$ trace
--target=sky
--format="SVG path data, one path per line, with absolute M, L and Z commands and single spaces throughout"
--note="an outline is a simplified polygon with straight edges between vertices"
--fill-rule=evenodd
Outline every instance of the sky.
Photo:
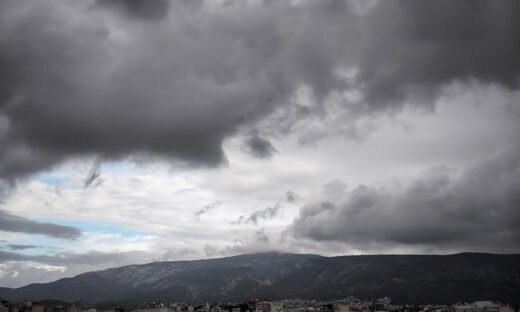
M 213 258 L 264 251 L 319 254 L 327 256 L 371 254 L 447 254 L 465 252 L 520 253 L 520 2 L 513 0 L 390 0 L 386 1 L 324 0 L 277 1 L 267 0 L 82 0 L 0 0 L 0 287 L 18 287 L 37 282 L 47 282 L 89 271 L 136 263 Z

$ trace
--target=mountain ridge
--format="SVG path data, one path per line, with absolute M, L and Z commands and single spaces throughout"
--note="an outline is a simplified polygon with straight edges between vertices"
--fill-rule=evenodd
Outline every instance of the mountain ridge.
M 251 298 L 263 298 L 271 300 L 290 298 L 327 300 L 342 298 L 351 295 L 364 299 L 388 296 L 398 303 L 448 303 L 486 299 L 516 303 L 520 297 L 520 254 L 461 253 L 449 255 L 365 255 L 328 257 L 310 254 L 295 254 L 279 252 L 264 252 L 211 259 L 155 262 L 144 264 L 136 264 L 88 272 L 47 283 L 36 283 L 17 288 L 0 288 L 0 297 L 15 300 L 29 299 L 33 300 L 56 299 L 70 302 L 77 301 L 92 303 L 107 301 L 119 302 L 127 306 L 135 306 L 145 301 L 157 300 L 170 301 L 183 301 L 197 303 L 247 300 Z

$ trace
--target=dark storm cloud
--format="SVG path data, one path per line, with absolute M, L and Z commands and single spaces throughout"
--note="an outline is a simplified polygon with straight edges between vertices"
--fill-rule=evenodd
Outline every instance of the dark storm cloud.
M 364 26 L 365 40 L 359 68 L 358 82 L 369 104 L 375 110 L 387 105 L 402 106 L 405 99 L 415 102 L 432 102 L 440 88 L 456 80 L 465 81 L 473 79 L 479 81 L 499 84 L 507 88 L 518 88 L 520 81 L 520 40 L 520 2 L 513 0 L 500 1 L 478 0 L 464 0 L 460 1 L 397 0 L 393 1 L 381 1 L 368 15 Z
M 466 81 L 472 79 L 513 88 L 518 86 L 519 62 L 519 5 L 517 1 L 382 1 L 365 15 L 356 14 L 346 1 L 328 0 L 292 5 L 286 1 L 267 1 L 260 4 L 232 2 L 215 11 L 211 7 L 187 1 L 172 3 L 164 0 L 144 1 L 98 0 L 96 7 L 80 2 L 60 2 L 44 0 L 32 2 L 5 0 L 0 5 L 0 177 L 13 178 L 51 167 L 69 158 L 96 155 L 104 159 L 115 159 L 140 153 L 184 161 L 190 164 L 216 166 L 226 161 L 221 142 L 241 129 L 252 129 L 280 108 L 288 108 L 280 118 L 279 128 L 283 128 L 283 121 L 312 114 L 312 110 L 289 100 L 303 84 L 309 88 L 318 104 L 333 91 L 360 89 L 365 100 L 359 108 L 361 112 L 383 111 L 389 108 L 402 108 L 404 99 L 422 99 L 411 104 L 418 105 L 430 104 L 440 88 L 456 80 Z M 338 75 L 338 70 L 355 68 L 358 72 L 348 83 Z M 270 155 L 269 144 L 258 144 L 257 155 Z M 134 23 L 134 19 L 145 19 L 148 23 Z M 130 18 L 111 18 L 122 13 Z
M 267 207 L 264 209 L 255 211 L 247 217 L 241 216 L 235 221 L 232 222 L 232 224 L 240 224 L 244 223 L 246 224 L 251 223 L 255 225 L 258 225 L 258 221 L 261 219 L 271 219 L 276 216 L 279 212 L 280 207 L 278 203 L 272 207 Z
M 0 209 L 0 230 L 3 231 L 31 234 L 39 234 L 61 239 L 67 239 L 71 240 L 79 238 L 81 235 L 81 231 L 77 228 L 50 223 L 39 222 L 13 215 L 4 210 Z
M 257 158 L 269 158 L 274 155 L 277 151 L 273 146 L 270 141 L 259 136 L 251 136 L 246 142 L 249 153 L 253 156 Z
M 520 217 L 520 149 L 500 154 L 458 174 L 444 167 L 435 167 L 415 178 L 384 187 L 359 186 L 335 202 L 325 200 L 302 208 L 298 217 L 289 229 L 288 233 L 292 233 L 295 237 L 306 238 L 317 241 L 337 241 L 360 245 L 374 243 L 393 243 L 399 245 L 410 245 L 440 246 L 470 250 L 475 248 L 513 252 L 518 252 L 520 248 L 520 230 L 518 226 Z
M 166 18 L 168 14 L 169 4 L 169 0 L 151 0 L 153 1 L 145 0 L 97 0 L 96 2 L 98 5 L 106 7 L 110 9 L 119 10 L 123 13 L 127 14 L 131 17 L 147 20 L 154 20 Z
M 62 9 L 72 16 L 60 14 L 55 2 L 43 1 L 33 4 L 8 1 L 2 4 L 1 21 L 0 79 L 1 83 L 0 114 L 2 125 L 0 136 L 0 177 L 14 177 L 47 168 L 69 157 L 95 154 L 110 159 L 141 152 L 179 159 L 198 165 L 217 165 L 223 161 L 222 140 L 237 131 L 238 127 L 250 123 L 267 114 L 289 94 L 284 88 L 285 74 L 274 72 L 265 61 L 278 49 L 270 51 L 257 51 L 266 48 L 263 41 L 276 37 L 272 23 L 275 17 L 271 11 L 264 9 L 258 11 L 244 9 L 244 17 L 230 9 L 228 18 L 221 19 L 210 15 L 207 20 L 200 21 L 181 15 L 164 26 L 147 24 L 114 29 L 95 10 L 79 7 L 80 3 L 64 3 Z M 257 24 L 247 26 L 250 20 Z

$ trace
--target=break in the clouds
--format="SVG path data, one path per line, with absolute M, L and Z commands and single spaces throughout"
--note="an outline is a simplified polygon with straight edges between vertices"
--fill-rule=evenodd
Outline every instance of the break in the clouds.
M 222 141 L 244 128 L 255 128 L 259 122 L 276 112 L 286 112 L 280 118 L 289 120 L 297 115 L 321 117 L 320 102 L 331 94 L 354 91 L 360 94 L 362 101 L 354 108 L 347 101 L 343 107 L 360 115 L 402 108 L 405 102 L 417 106 L 431 105 L 440 88 L 454 81 L 478 81 L 497 84 L 510 89 L 517 89 L 520 68 L 518 3 L 513 1 L 383 1 L 362 10 L 357 2 L 337 0 L 289 2 L 259 1 L 190 4 L 188 0 L 171 5 L 167 1 L 141 1 L 101 0 L 94 2 L 69 2 L 51 1 L 25 2 L 2 0 L 0 18 L 0 176 L 11 178 L 45 169 L 72 157 L 96 155 L 109 160 L 135 154 L 151 154 L 178 160 L 194 165 L 217 165 L 225 162 Z M 314 108 L 305 107 L 291 100 L 302 86 L 308 87 L 317 103 Z M 274 150 L 264 141 L 251 141 L 253 155 L 266 157 Z
M 416 177 L 396 179 L 383 186 L 358 185 L 351 190 L 344 189 L 333 198 L 323 200 L 307 205 L 301 209 L 298 217 L 289 229 L 294 236 L 320 241 L 337 241 L 357 245 L 370 244 L 374 242 L 402 245 L 417 245 L 454 247 L 461 250 L 492 250 L 501 252 L 519 249 L 520 231 L 517 225 L 520 220 L 520 154 L 518 146 L 459 172 L 455 171 L 443 166 L 432 167 Z
M 14 215 L 4 210 L 0 209 L 0 230 L 3 231 L 33 234 L 39 234 L 61 239 L 66 239 L 71 240 L 79 238 L 82 232 L 78 229 L 73 227 L 60 225 L 52 223 L 40 222 L 17 216 Z

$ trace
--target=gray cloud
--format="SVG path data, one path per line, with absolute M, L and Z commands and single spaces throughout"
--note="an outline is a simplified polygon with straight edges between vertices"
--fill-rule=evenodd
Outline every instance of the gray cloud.
M 109 262 L 122 262 L 123 258 L 132 253 L 111 253 L 91 252 L 82 254 L 66 253 L 60 253 L 53 255 L 29 255 L 13 252 L 0 251 L 0 262 L 15 261 L 29 261 L 46 264 L 59 266 L 76 265 L 81 265 L 85 264 L 90 265 L 97 265 Z
M 216 202 L 206 206 L 195 213 L 197 220 L 199 220 L 200 216 L 207 213 L 211 210 L 218 207 L 222 203 L 218 202 Z
M 258 24 L 245 27 L 250 19 L 237 18 L 230 8 L 229 18 L 222 19 L 209 15 L 206 22 L 191 21 L 180 14 L 163 26 L 142 25 L 139 32 L 130 33 L 125 45 L 110 37 L 119 30 L 111 29 L 97 10 L 82 11 L 78 4 L 67 4 L 67 8 L 77 19 L 56 13 L 53 2 L 43 1 L 35 5 L 26 4 L 22 9 L 14 2 L 3 3 L 2 17 L 19 12 L 18 19 L 3 19 L 7 25 L 2 28 L 2 46 L 9 47 L 0 51 L 0 60 L 2 88 L 0 103 L 0 115 L 5 122 L 0 139 L 0 175 L 6 177 L 30 173 L 53 165 L 69 157 L 96 154 L 108 159 L 140 152 L 147 152 L 183 160 L 193 164 L 217 165 L 225 159 L 221 145 L 223 139 L 236 132 L 239 126 L 252 122 L 265 115 L 288 95 L 288 90 L 282 90 L 283 83 L 271 80 L 270 76 L 285 78 L 271 71 L 264 61 L 262 41 L 276 34 L 268 34 L 274 13 L 267 10 L 242 12 Z
M 179 249 L 170 249 L 163 253 L 160 258 L 161 261 L 169 261 L 190 260 L 198 259 L 202 258 L 202 255 L 198 250 L 190 248 L 183 248 Z
M 159 20 L 167 17 L 169 9 L 169 0 L 155 0 L 151 1 L 145 0 L 97 0 L 96 3 L 97 5 L 111 9 L 117 10 L 123 13 L 128 15 L 133 18 L 137 18 L 145 20 Z
M 257 158 L 269 158 L 274 155 L 277 151 L 273 146 L 270 141 L 259 136 L 255 135 L 246 140 L 246 144 L 248 148 L 248 152 L 253 156 Z
M 261 229 L 261 230 L 255 232 L 255 236 L 256 242 L 263 243 L 269 243 L 269 238 L 266 234 L 264 230 L 265 229 Z
M 290 190 L 289 190 L 287 191 L 286 192 L 286 197 L 288 202 L 294 202 L 297 198 L 297 197 L 296 193 Z
M 55 280 L 61 277 L 65 277 L 63 273 L 61 274 L 55 270 L 47 270 L 32 266 L 28 266 L 25 262 L 8 262 L 7 263 L 3 263 L 2 268 L 4 274 L 0 280 L 0 287 L 8 287 L 12 288 L 24 286 L 31 283 L 40 282 L 50 282 Z
M 403 100 L 409 100 L 414 105 L 421 103 L 431 104 L 440 88 L 456 80 L 464 81 L 475 80 L 499 84 L 507 88 L 517 89 L 520 82 L 520 59 L 515 56 L 520 54 L 520 44 L 514 38 L 520 37 L 520 4 L 514 0 L 510 0 L 499 2 L 483 0 L 472 1 L 466 0 L 456 2 L 445 0 L 432 2 L 427 0 L 412 1 L 406 0 L 382 1 L 368 14 L 365 25 L 364 47 L 359 66 L 358 84 L 362 89 L 368 103 L 374 110 L 390 104 L 395 107 L 404 105 Z
M 345 194 L 342 199 L 333 202 L 325 200 L 302 207 L 299 215 L 287 232 L 298 238 L 306 238 L 317 241 L 332 241 L 343 242 L 361 246 L 368 244 L 395 244 L 405 246 L 433 246 L 463 250 L 490 250 L 502 252 L 519 252 L 520 231 L 517 225 L 520 219 L 520 149 L 516 149 L 499 154 L 492 158 L 458 173 L 445 167 L 434 167 L 417 177 L 384 187 L 360 186 Z
M 16 251 L 17 250 L 23 250 L 37 248 L 40 246 L 33 245 L 17 244 L 8 244 L 7 247 L 8 247 L 12 250 Z
M 32 234 L 39 234 L 61 239 L 68 239 L 72 240 L 80 237 L 82 233 L 79 229 L 73 227 L 60 225 L 51 223 L 43 223 L 20 217 L 11 214 L 4 210 L 0 209 L 0 230 L 5 231 Z
M 251 236 L 244 237 L 244 240 L 240 239 L 234 239 L 231 243 L 221 247 L 218 247 L 213 245 L 205 244 L 203 254 L 208 258 L 222 257 L 227 256 L 232 256 L 241 254 L 262 252 L 269 251 L 278 251 L 278 249 L 273 245 L 268 236 L 265 230 L 263 228 L 251 233 Z
M 277 215 L 279 212 L 280 206 L 277 202 L 273 207 L 266 207 L 265 209 L 254 211 L 256 212 L 251 213 L 248 217 L 240 216 L 237 220 L 232 222 L 232 224 L 239 224 L 244 223 L 246 224 L 251 223 L 255 225 L 258 225 L 258 221 L 261 219 L 271 219 Z
M 103 183 L 105 181 L 104 180 L 101 176 L 101 161 L 100 159 L 96 159 L 92 165 L 91 170 L 90 168 L 89 172 L 84 181 L 84 188 L 87 188 L 92 185 L 96 187 Z
M 48 168 L 72 157 L 97 155 L 105 159 L 116 159 L 138 153 L 183 161 L 193 165 L 216 166 L 226 161 L 221 142 L 241 129 L 257 128 L 260 122 L 278 112 L 283 112 L 277 124 L 279 132 L 285 128 L 284 122 L 302 115 L 321 118 L 320 102 L 334 91 L 359 90 L 364 98 L 354 115 L 401 109 L 407 100 L 413 105 L 431 105 L 440 89 L 453 81 L 477 80 L 513 89 L 518 87 L 520 65 L 518 2 L 514 1 L 382 1 L 366 14 L 358 14 L 347 1 L 329 0 L 292 5 L 288 2 L 230 3 L 216 13 L 208 6 L 183 1 L 170 8 L 169 1 L 98 0 L 94 9 L 81 2 L 60 3 L 46 0 L 28 3 L 6 0 L 0 6 L 0 177 L 13 178 Z M 310 108 L 290 100 L 300 86 L 307 86 L 316 100 L 316 108 Z M 348 83 L 337 74 L 338 70 L 355 68 L 357 73 Z M 270 144 L 259 144 L 255 155 L 271 155 Z M 127 17 L 114 22 L 110 14 L 121 12 Z M 133 23 L 136 18 L 155 22 Z

